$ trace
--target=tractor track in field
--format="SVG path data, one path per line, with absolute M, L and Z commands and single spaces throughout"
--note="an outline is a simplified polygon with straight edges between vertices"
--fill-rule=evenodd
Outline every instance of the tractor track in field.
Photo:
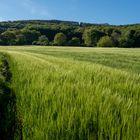
M 18 136 L 19 140 L 22 140 L 22 131 L 21 122 L 20 122 L 18 117 L 17 114 L 16 100 L 16 96 L 13 90 L 11 89 L 10 84 L 12 78 L 12 74 L 10 70 L 9 63 L 9 56 L 4 54 L 0 54 L 3 57 L 0 57 L 1 61 L 0 66 L 0 140 L 14 140 L 16 136 L 17 138 Z

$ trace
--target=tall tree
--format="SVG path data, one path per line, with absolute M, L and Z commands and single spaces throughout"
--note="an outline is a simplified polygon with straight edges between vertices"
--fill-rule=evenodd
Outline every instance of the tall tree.
M 129 48 L 134 47 L 134 45 L 135 41 L 133 37 L 135 32 L 134 30 L 127 30 L 123 32 L 122 35 L 119 40 L 120 46 L 120 47 L 124 47 Z
M 40 32 L 34 30 L 24 29 L 21 31 L 22 35 L 24 35 L 24 36 L 26 40 L 26 45 L 31 45 L 33 42 L 34 41 L 38 40 L 39 36 L 41 35 Z
M 94 46 L 95 47 L 96 46 L 98 41 L 101 37 L 105 35 L 105 33 L 101 31 L 94 29 L 89 29 L 85 30 L 85 31 L 83 35 L 84 42 L 86 46 Z

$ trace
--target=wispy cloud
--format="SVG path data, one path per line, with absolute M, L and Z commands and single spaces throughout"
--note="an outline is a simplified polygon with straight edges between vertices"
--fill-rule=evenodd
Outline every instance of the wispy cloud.
M 0 17 L 0 21 L 4 21 L 6 20 L 2 17 Z
M 48 18 L 52 17 L 52 16 L 46 7 L 47 6 L 44 6 L 40 4 L 36 3 L 31 0 L 25 0 L 21 2 L 22 7 L 30 13 L 30 14 L 39 16 L 43 17 L 43 16 Z

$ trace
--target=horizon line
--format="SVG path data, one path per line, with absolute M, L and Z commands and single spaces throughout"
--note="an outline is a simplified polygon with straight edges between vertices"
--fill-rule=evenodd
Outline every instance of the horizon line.
M 89 22 L 79 21 L 73 20 L 69 20 L 55 19 L 15 19 L 13 20 L 1 20 L 0 23 L 5 22 L 9 22 L 24 21 L 53 21 L 68 22 L 74 22 L 72 23 L 76 22 L 74 23 L 79 23 L 79 25 L 82 23 L 86 24 L 90 24 L 93 25 L 91 24 L 95 25 L 93 24 L 98 25 L 107 25 L 110 26 L 108 25 L 112 26 L 110 25 L 115 26 L 132 25 L 136 25 L 140 24 L 140 23 L 134 23 L 120 24 L 111 24 L 107 22 L 101 23 Z

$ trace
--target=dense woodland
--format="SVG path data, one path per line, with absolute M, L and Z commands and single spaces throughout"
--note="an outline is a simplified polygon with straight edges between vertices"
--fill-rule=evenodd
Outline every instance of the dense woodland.
M 0 22 L 0 45 L 6 45 L 4 46 L 11 45 L 41 45 L 48 46 L 46 45 L 53 46 L 82 46 L 97 47 L 95 46 L 104 47 L 140 47 L 140 24 L 126 25 L 122 25 L 118 26 L 106 24 L 98 24 L 82 23 L 69 21 L 47 20 L 42 21 L 42 20 L 26 20 L 24 21 L 16 21 Z

